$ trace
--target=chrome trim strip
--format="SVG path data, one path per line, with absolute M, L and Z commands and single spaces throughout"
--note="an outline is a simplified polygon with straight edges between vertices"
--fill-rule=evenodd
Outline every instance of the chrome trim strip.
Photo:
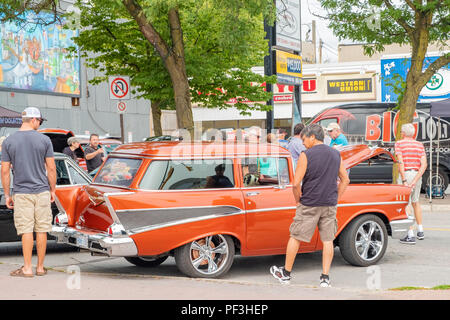
M 271 211 L 288 210 L 294 210 L 298 207 L 292 206 L 294 207 L 282 207 L 266 208 L 262 209 L 246 210 L 246 213 L 250 213 L 265 212 Z
M 113 219 L 114 222 L 120 224 L 120 221 L 117 215 L 115 210 L 112 205 L 109 199 L 109 196 L 114 196 L 128 194 L 134 194 L 131 192 L 126 192 L 124 193 L 104 193 L 103 196 L 105 200 L 105 202 L 110 214 Z
M 363 206 L 371 206 L 384 205 L 403 204 L 408 204 L 408 201 L 390 201 L 388 202 L 376 202 L 358 203 L 340 204 L 337 205 L 337 207 L 346 207 Z
M 400 239 L 406 235 L 410 227 L 411 226 L 415 223 L 415 219 L 413 218 L 408 218 L 406 219 L 398 220 L 394 220 L 389 223 L 391 227 L 392 235 L 390 236 L 394 239 Z
M 240 210 L 239 212 L 227 214 L 213 215 L 205 216 L 194 218 L 180 220 L 167 223 L 158 224 L 156 225 L 137 228 L 130 230 L 127 231 L 130 235 L 150 231 L 167 227 L 170 227 L 183 224 L 196 222 L 200 221 L 213 219 L 232 216 L 245 214 L 245 211 Z
M 55 206 L 56 204 L 58 211 L 61 213 L 65 213 L 66 215 L 66 212 L 62 205 L 61 204 L 57 196 L 55 194 Z
M 160 208 L 150 208 L 130 209 L 126 209 L 116 210 L 116 213 L 130 212 L 149 211 L 173 210 L 188 209 L 201 209 L 210 208 L 223 207 L 227 207 L 236 209 L 240 211 L 244 211 L 240 208 L 235 206 L 226 205 L 222 205 L 224 206 L 198 206 L 184 207 L 180 207 Z

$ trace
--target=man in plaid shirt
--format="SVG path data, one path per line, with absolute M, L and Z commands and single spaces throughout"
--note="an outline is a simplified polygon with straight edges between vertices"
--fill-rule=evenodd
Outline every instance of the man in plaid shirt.
M 423 144 L 420 142 L 415 140 L 415 127 L 410 123 L 402 125 L 401 131 L 402 139 L 395 143 L 395 154 L 398 160 L 399 166 L 399 171 L 398 184 L 402 184 L 412 188 L 410 199 L 410 202 L 413 208 L 417 226 L 417 237 L 420 241 L 424 239 L 424 235 L 422 223 L 422 213 L 419 201 L 422 181 L 422 177 L 427 167 L 427 162 L 425 150 Z M 411 227 L 406 237 L 400 240 L 401 243 L 410 244 L 415 244 L 415 240 L 413 227 Z

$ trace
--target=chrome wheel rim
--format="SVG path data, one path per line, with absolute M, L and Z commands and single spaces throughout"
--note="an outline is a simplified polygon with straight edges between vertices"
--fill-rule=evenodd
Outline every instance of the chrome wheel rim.
M 221 271 L 225 266 L 229 258 L 229 246 L 224 236 L 220 235 L 215 235 L 200 239 L 192 242 L 190 248 L 190 253 L 191 263 L 197 272 L 207 275 L 212 275 Z
M 371 261 L 376 259 L 381 253 L 383 249 L 385 240 L 383 230 L 381 226 L 377 222 L 371 221 L 367 221 L 360 226 L 356 234 L 355 245 L 356 251 L 361 258 L 366 261 Z

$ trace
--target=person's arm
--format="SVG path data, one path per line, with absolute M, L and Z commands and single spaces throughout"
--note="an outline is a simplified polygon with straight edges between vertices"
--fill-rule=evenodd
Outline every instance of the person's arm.
M 403 158 L 401 154 L 396 154 L 398 160 L 399 168 L 399 173 L 403 184 L 407 184 L 406 177 L 405 179 L 405 174 Z
M 349 177 L 348 176 L 347 171 L 341 158 L 341 163 L 339 168 L 338 175 L 340 181 L 338 185 L 338 201 L 342 196 L 350 181 Z
M 1 170 L 1 176 L 2 184 L 4 191 L 5 201 L 6 205 L 9 209 L 13 209 L 14 207 L 14 203 L 12 198 L 10 194 L 10 184 L 11 180 L 10 173 L 11 163 L 9 162 L 2 161 Z
M 45 160 L 47 172 L 47 175 L 50 187 L 51 198 L 51 202 L 55 202 L 56 179 L 56 167 L 55 162 L 53 157 L 47 157 Z
M 421 160 L 421 165 L 418 171 L 418 172 L 412 181 L 410 185 L 412 187 L 414 187 L 417 182 L 421 179 L 427 167 L 427 160 L 426 155 L 422 155 Z
M 103 151 L 100 147 L 99 149 L 90 153 L 85 153 L 85 156 L 86 160 L 90 160 L 94 158 L 96 156 L 101 153 L 103 153 Z M 87 149 L 86 150 L 87 152 Z
M 299 204 L 299 200 L 301 196 L 301 187 L 300 185 L 305 175 L 307 167 L 307 158 L 304 152 L 302 152 L 299 157 L 294 177 L 293 187 L 293 191 L 294 195 L 297 205 Z

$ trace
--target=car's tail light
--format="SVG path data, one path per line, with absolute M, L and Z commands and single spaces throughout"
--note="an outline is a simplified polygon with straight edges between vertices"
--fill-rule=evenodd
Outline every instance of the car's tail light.
M 56 215 L 54 221 L 55 225 L 59 225 L 59 226 L 63 225 L 67 225 L 68 223 L 68 217 L 66 213 L 64 212 Z
M 117 223 L 114 223 L 108 227 L 106 231 L 107 231 L 108 235 L 113 236 L 117 236 L 126 235 L 126 232 L 124 228 L 121 224 Z

